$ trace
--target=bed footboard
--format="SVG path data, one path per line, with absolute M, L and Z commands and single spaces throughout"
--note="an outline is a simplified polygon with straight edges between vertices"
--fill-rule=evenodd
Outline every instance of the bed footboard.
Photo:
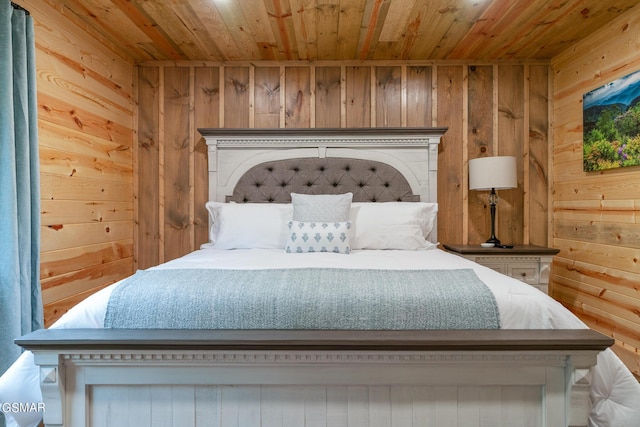
M 152 426 L 162 419 L 162 425 L 187 426 L 214 425 L 347 426 L 410 425 L 547 426 L 586 426 L 589 412 L 590 368 L 596 364 L 597 354 L 614 343 L 612 339 L 591 330 L 322 331 L 266 331 L 48 329 L 36 331 L 17 340 L 18 345 L 32 351 L 40 368 L 46 426 Z

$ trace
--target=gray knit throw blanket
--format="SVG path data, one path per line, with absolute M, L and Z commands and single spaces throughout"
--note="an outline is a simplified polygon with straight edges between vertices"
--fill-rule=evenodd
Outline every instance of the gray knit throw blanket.
M 104 326 L 108 328 L 167 329 L 334 329 L 379 330 L 455 329 L 498 329 L 500 325 L 498 308 L 493 294 L 471 269 L 451 270 L 381 270 L 359 269 L 295 268 L 254 270 L 173 269 L 140 271 L 116 287 L 109 300 Z

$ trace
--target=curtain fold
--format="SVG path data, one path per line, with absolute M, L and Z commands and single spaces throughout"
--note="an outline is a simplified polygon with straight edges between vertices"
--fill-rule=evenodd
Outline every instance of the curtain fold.
M 0 375 L 20 356 L 21 350 L 13 341 L 21 335 L 43 327 L 43 313 L 40 282 L 40 185 L 38 151 L 35 54 L 34 26 L 31 16 L 22 9 L 16 8 L 9 0 L 0 0 L 0 326 Z

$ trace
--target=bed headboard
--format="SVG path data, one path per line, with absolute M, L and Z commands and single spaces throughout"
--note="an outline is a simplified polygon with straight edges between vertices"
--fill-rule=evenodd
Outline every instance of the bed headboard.
M 272 202 L 279 203 L 291 202 L 291 193 L 318 194 L 342 194 L 348 192 L 353 193 L 353 202 L 419 201 L 419 196 L 414 194 L 407 180 L 397 169 L 383 162 L 350 158 L 331 158 L 301 158 L 269 161 L 252 167 L 242 175 L 234 187 L 233 194 L 227 197 L 226 201 L 258 203 Z
M 354 201 L 412 201 L 437 202 L 437 181 L 438 145 L 447 128 L 362 128 L 336 129 L 332 128 L 308 129 L 207 129 L 198 129 L 205 139 L 208 147 L 209 201 L 266 202 L 286 202 L 290 200 L 290 193 L 354 193 Z M 429 236 L 432 241 L 437 241 L 437 226 Z
M 217 201 L 288 202 L 290 192 L 309 193 L 333 193 L 354 192 L 354 201 L 414 201 L 437 202 L 437 168 L 438 144 L 447 128 L 380 128 L 336 129 L 332 128 L 310 129 L 222 129 L 207 128 L 199 130 L 208 144 L 209 200 Z

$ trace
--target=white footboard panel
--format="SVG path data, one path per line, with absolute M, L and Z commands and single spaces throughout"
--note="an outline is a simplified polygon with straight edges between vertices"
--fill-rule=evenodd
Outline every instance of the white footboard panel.
M 179 354 L 161 356 L 148 354 L 114 355 L 118 366 L 110 366 L 107 356 L 76 355 L 65 360 L 65 380 L 68 389 L 78 391 L 67 396 L 65 411 L 69 416 L 65 425 L 115 427 L 127 425 L 143 426 L 237 426 L 242 427 L 279 426 L 286 427 L 311 425 L 357 427 L 392 426 L 562 426 L 567 416 L 564 391 L 567 360 L 563 357 L 548 355 L 531 355 L 524 360 L 521 355 L 491 354 L 367 353 L 321 354 L 281 353 L 249 353 L 199 354 L 192 360 L 193 355 Z M 546 406 L 556 409 L 545 415 Z M 144 360 L 152 357 L 166 360 Z M 175 363 L 165 363 L 168 357 Z M 217 365 L 211 366 L 200 358 Z
M 228 331 L 222 340 L 219 331 L 200 331 L 201 338 L 176 340 L 176 331 L 166 339 L 143 339 L 149 331 L 129 331 L 134 337 L 103 339 L 120 330 L 102 331 L 98 340 L 86 338 L 97 332 L 84 332 L 85 338 L 62 339 L 57 334 L 73 334 L 72 330 L 58 330 L 50 340 L 45 331 L 23 346 L 31 349 L 41 370 L 41 386 L 46 407 L 45 422 L 46 426 L 91 427 L 151 426 L 282 427 L 337 426 L 362 427 L 387 426 L 502 426 L 507 427 L 586 426 L 589 410 L 589 369 L 595 364 L 598 352 L 610 345 L 610 340 L 590 330 L 543 332 L 532 342 L 531 333 L 511 331 L 424 331 L 391 333 L 333 332 L 329 341 L 300 332 L 272 332 L 270 337 L 256 341 L 263 331 L 228 340 L 239 331 Z M 262 345 L 287 349 L 261 350 Z
M 168 425 L 179 426 L 220 426 L 257 427 L 262 426 L 285 427 L 299 426 L 312 427 L 328 426 L 341 427 L 353 426 L 370 427 L 395 426 L 451 426 L 522 427 L 542 425 L 542 389 L 538 386 L 439 387 L 413 386 L 134 386 L 105 386 L 91 386 L 89 394 L 89 425 L 98 427 L 134 425 L 139 427 Z

